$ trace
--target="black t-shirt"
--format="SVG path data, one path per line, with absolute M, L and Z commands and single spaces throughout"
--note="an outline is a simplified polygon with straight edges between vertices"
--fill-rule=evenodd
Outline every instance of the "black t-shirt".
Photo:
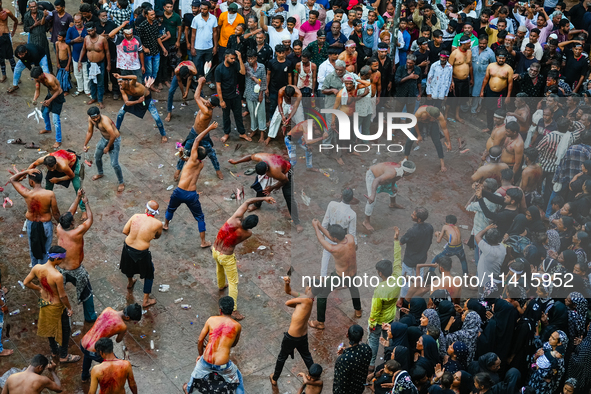
M 566 49 L 564 52 L 563 61 L 565 62 L 565 66 L 562 71 L 562 75 L 565 81 L 568 85 L 572 87 L 574 83 L 579 81 L 581 75 L 585 75 L 588 71 L 589 67 L 589 60 L 586 55 L 582 54 L 579 59 L 575 59 L 572 49 Z
M 296 64 L 300 62 L 301 60 L 301 55 L 300 57 L 296 56 L 292 51 L 287 57 L 287 61 L 290 62 L 290 66 L 289 71 L 292 72 L 295 68 Z
M 287 59 L 283 62 L 279 62 L 276 58 L 271 60 L 268 64 L 268 69 L 271 72 L 270 77 L 270 81 L 267 81 L 269 85 L 269 90 L 273 92 L 279 91 L 280 89 L 288 84 L 288 77 L 290 70 L 290 63 Z
M 103 33 L 109 34 L 112 30 L 113 30 L 118 27 L 117 26 L 114 22 L 110 21 L 107 21 L 103 27 L 101 23 L 96 24 L 96 31 L 99 35 Z
M 424 52 L 426 53 L 422 53 L 418 50 L 413 53 L 416 57 L 416 63 L 415 63 L 417 66 L 424 61 L 429 59 L 430 55 L 430 51 L 428 50 Z M 419 67 L 421 70 L 421 78 L 426 78 L 427 74 L 427 66 L 425 66 Z
M 237 59 L 232 66 L 226 67 L 224 62 L 218 65 L 215 71 L 215 81 L 221 83 L 222 99 L 232 99 L 238 97 L 236 91 L 236 87 L 238 83 L 238 76 L 240 68 Z
M 440 52 L 444 49 L 443 44 L 443 43 L 438 47 L 435 46 L 433 41 L 429 41 L 428 44 L 429 61 L 431 62 L 431 65 L 440 60 L 439 57 Z
M 43 48 L 35 44 L 26 44 L 26 48 L 27 52 L 24 58 L 17 58 L 22 61 L 25 66 L 30 70 L 34 66 L 40 66 L 40 62 L 46 54 Z
M 183 27 L 188 27 L 190 28 L 192 24 L 192 22 L 195 16 L 191 13 L 187 13 L 183 15 L 182 19 Z
M 529 67 L 532 63 L 538 62 L 538 60 L 534 57 L 530 58 L 532 59 L 527 59 L 525 55 L 521 52 L 516 52 L 517 64 L 516 63 L 515 73 L 520 74 L 527 72 L 527 71 Z

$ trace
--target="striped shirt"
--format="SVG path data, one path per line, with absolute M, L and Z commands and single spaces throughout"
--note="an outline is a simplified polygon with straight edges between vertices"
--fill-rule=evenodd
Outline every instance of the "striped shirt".
M 557 166 L 556 161 L 557 159 L 556 154 L 556 150 L 559 144 L 561 139 L 565 134 L 557 131 L 552 131 L 543 137 L 542 141 L 538 144 L 537 148 L 539 155 L 538 160 L 544 172 L 554 172 Z

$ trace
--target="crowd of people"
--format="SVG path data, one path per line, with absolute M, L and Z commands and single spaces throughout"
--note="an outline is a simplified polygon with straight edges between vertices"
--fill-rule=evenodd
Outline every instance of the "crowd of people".
M 374 265 L 381 282 L 375 288 L 367 324 L 350 326 L 334 366 L 333 393 L 360 394 L 368 387 L 376 393 L 506 393 L 582 394 L 591 391 L 591 282 L 591 119 L 589 67 L 591 1 L 585 0 L 567 10 L 566 4 L 555 0 L 523 2 L 470 1 L 373 3 L 356 0 L 261 0 L 193 1 L 187 14 L 172 0 L 140 3 L 83 0 L 74 16 L 66 12 L 65 1 L 18 1 L 18 14 L 0 5 L 0 82 L 7 81 L 6 59 L 14 73 L 9 95 L 28 82 L 21 74 L 27 68 L 35 82 L 34 106 L 44 85 L 49 91 L 42 102 L 45 134 L 55 129 L 55 149 L 9 179 L 27 204 L 26 223 L 32 269 L 22 284 L 40 294 L 37 336 L 48 338 L 52 357 L 35 356 L 26 370 L 8 377 L 2 393 L 62 391 L 55 364 L 77 363 L 81 357 L 68 352 L 72 306 L 64 287 L 71 282 L 91 328 L 81 339 L 82 378 L 91 393 L 119 393 L 128 384 L 131 392 L 138 392 L 130 362 L 114 356 L 112 336 L 121 343 L 127 331 L 126 322 L 141 320 L 143 310 L 157 303 L 151 295 L 155 275 L 149 246 L 170 228 L 176 209 L 185 203 L 198 224 L 201 248 L 211 248 L 220 295 L 219 314 L 208 319 L 199 337 L 197 364 L 183 390 L 188 393 L 244 392 L 242 375 L 229 356 L 243 334 L 238 307 L 238 272 L 235 247 L 252 236 L 260 218 L 250 212 L 277 201 L 269 195 L 280 188 L 297 233 L 303 231 L 293 187 L 298 145 L 304 149 L 307 170 L 316 171 L 312 159 L 313 144 L 340 145 L 336 114 L 309 131 L 303 108 L 338 109 L 359 119 L 359 135 L 370 135 L 379 107 L 414 114 L 417 124 L 405 140 L 403 162 L 375 162 L 367 169 L 363 227 L 368 234 L 377 231 L 370 222 L 380 192 L 389 194 L 391 209 L 404 209 L 396 200 L 399 185 L 422 166 L 409 161 L 414 145 L 429 135 L 436 149 L 441 171 L 447 171 L 443 149 L 453 150 L 448 123 L 460 126 L 469 118 L 485 112 L 487 140 L 480 166 L 472 176 L 473 197 L 464 210 L 475 213 L 469 241 L 464 241 L 452 211 L 439 232 L 433 230 L 426 207 L 413 208 L 411 229 L 393 229 L 393 260 L 381 260 Z M 96 315 L 90 278 L 84 266 L 84 236 L 93 225 L 93 211 L 79 180 L 86 164 L 78 153 L 64 149 L 60 115 L 67 98 L 88 95 L 88 130 L 82 150 L 87 153 L 95 128 L 102 134 L 95 151 L 96 179 L 104 178 L 102 156 L 108 153 L 122 193 L 125 185 L 119 159 L 122 120 L 128 112 L 142 119 L 150 111 L 164 144 L 168 139 L 164 124 L 170 122 L 178 89 L 183 107 L 191 90 L 198 109 L 192 127 L 181 147 L 164 223 L 159 218 L 159 204 L 152 200 L 125 224 L 120 267 L 132 292 L 139 274 L 143 281 L 143 301 L 118 311 L 108 307 Z M 343 188 L 340 200 L 329 203 L 323 221 L 313 220 L 314 233 L 323 250 L 320 275 L 326 282 L 295 292 L 290 273 L 283 279 L 288 307 L 295 308 L 269 383 L 275 389 L 287 359 L 296 348 L 307 366 L 300 393 L 323 393 L 323 367 L 308 347 L 308 330 L 333 330 L 325 315 L 333 277 L 357 278 L 356 199 L 351 188 Z M 240 138 L 249 142 L 258 133 L 262 151 L 281 133 L 287 157 L 263 151 L 228 161 L 232 165 L 253 161 L 256 178 L 253 199 L 238 190 L 235 199 L 244 201 L 220 229 L 214 243 L 207 240 L 205 217 L 196 187 L 208 156 L 219 179 L 224 179 L 210 133 L 219 126 L 212 118 L 216 106 L 223 111 L 223 144 L 229 141 L 233 125 Z M 481 280 L 473 289 L 444 282 L 452 273 L 452 256 L 458 256 L 464 277 L 475 272 Z M 66 213 L 61 214 L 53 185 L 69 186 L 71 182 L 77 195 Z M 168 87 L 167 114 L 163 123 L 151 97 Z M 356 320 L 363 317 L 359 288 L 351 279 L 345 286 L 350 290 Z M 123 103 L 115 122 L 102 112 L 108 94 Z M 420 285 L 391 285 L 391 279 L 421 275 L 426 281 Z M 12 38 L 22 22 L 28 42 L 13 49 Z M 8 308 L 5 287 L 0 289 L 0 333 Z M 427 262 L 432 242 L 447 241 L 443 251 Z M 343 153 L 336 149 L 328 156 L 345 166 Z M 457 135 L 459 151 L 465 153 L 466 135 Z M 465 254 L 465 247 L 474 249 L 474 266 Z M 0 343 L 0 358 L 13 354 Z M 74 216 L 80 210 L 82 222 L 76 227 Z M 47 367 L 53 378 L 41 375 Z M 316 319 L 310 318 L 316 301 Z

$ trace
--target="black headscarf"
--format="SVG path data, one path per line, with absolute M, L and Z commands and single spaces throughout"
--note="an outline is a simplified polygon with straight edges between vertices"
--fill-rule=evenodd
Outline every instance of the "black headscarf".
M 460 393 L 461 394 L 469 394 L 472 392 L 473 384 L 473 375 L 471 374 L 466 371 L 462 370 L 461 372 L 460 370 L 461 376 L 461 381 L 459 389 Z
M 456 314 L 455 310 L 454 305 L 451 301 L 445 300 L 440 302 L 437 308 L 437 312 L 439 316 L 442 330 L 446 328 L 450 318 Z
M 503 299 L 498 299 L 494 306 L 494 315 L 493 320 L 496 320 L 495 339 L 495 351 L 504 363 L 510 355 L 511 351 L 511 343 L 516 323 L 519 318 L 519 313 L 514 306 Z
M 412 354 L 413 356 L 416 351 L 416 344 L 418 340 L 423 334 L 420 328 L 416 326 L 413 326 L 408 328 L 407 332 L 407 336 L 409 345 L 408 349 L 409 349 L 411 356 Z
M 395 360 L 400 363 L 402 371 L 403 370 L 409 371 L 408 370 L 410 366 L 410 353 L 407 347 L 403 346 L 396 346 L 394 349 L 394 360 Z
M 562 264 L 568 272 L 572 272 L 573 271 L 578 259 L 578 258 L 577 254 L 572 250 L 568 249 L 562 252 L 563 257 L 564 261 Z
M 409 343 L 407 335 L 407 331 L 408 327 L 407 325 L 399 322 L 392 322 L 390 328 L 391 326 L 391 333 L 392 337 L 389 342 L 390 347 L 403 346 L 409 349 Z
M 486 309 L 476 298 L 472 298 L 468 300 L 467 304 L 467 308 L 472 311 L 477 312 L 480 317 L 483 323 L 487 321 L 486 313 Z
M 412 298 L 410 302 L 409 308 L 409 312 L 407 315 L 400 319 L 400 322 L 408 325 L 409 327 L 414 326 L 418 326 L 420 323 L 420 319 L 423 311 L 427 309 L 427 304 L 424 298 Z
M 510 236 L 515 235 L 521 235 L 527 230 L 529 222 L 524 214 L 518 214 L 514 219 L 508 231 L 507 232 Z
M 531 233 L 546 233 L 546 228 L 543 222 L 542 222 L 540 213 L 538 208 L 534 206 L 529 206 L 528 211 L 532 217 L 532 219 L 528 221 L 527 226 Z
M 488 352 L 478 358 L 478 360 L 471 363 L 469 372 L 474 375 L 480 372 L 484 372 L 488 373 L 495 384 L 499 382 L 500 378 L 497 372 L 491 371 L 491 367 L 495 364 L 498 357 L 496 353 L 492 352 Z
M 542 338 L 543 342 L 546 342 L 554 331 L 560 330 L 566 333 L 569 332 L 568 317 L 568 310 L 564 303 L 556 301 L 553 306 L 548 313 L 548 325 L 545 329 Z
M 521 379 L 521 373 L 515 368 L 511 368 L 507 372 L 503 381 L 495 385 L 488 393 L 493 394 L 514 394 L 519 392 L 521 387 L 519 383 Z
M 424 334 L 422 337 L 423 341 L 423 345 L 424 357 L 432 363 L 433 367 L 439 363 L 440 363 L 439 354 L 437 343 L 435 339 L 429 335 Z

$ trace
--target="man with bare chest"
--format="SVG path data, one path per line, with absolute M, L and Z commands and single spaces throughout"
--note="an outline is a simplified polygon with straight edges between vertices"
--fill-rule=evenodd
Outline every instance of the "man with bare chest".
M 244 389 L 242 376 L 236 365 L 230 359 L 230 354 L 232 347 L 236 346 L 240 338 L 242 326 L 232 316 L 235 305 L 232 297 L 226 296 L 219 299 L 220 316 L 212 316 L 206 322 L 200 334 L 198 341 L 198 348 L 199 356 L 196 361 L 196 365 L 191 375 L 191 379 L 183 387 L 184 393 L 212 393 L 216 391 L 223 392 L 230 392 L 238 394 L 244 394 Z M 223 381 L 211 381 L 209 377 L 212 372 L 222 377 Z M 207 337 L 207 345 L 204 344 Z
M 101 138 L 96 145 L 95 154 L 95 158 L 98 174 L 93 176 L 92 179 L 94 181 L 104 177 L 103 172 L 103 164 L 102 159 L 103 155 L 108 153 L 110 157 L 112 167 L 118 179 L 118 192 L 124 191 L 125 187 L 122 171 L 119 162 L 119 155 L 121 143 L 121 139 L 119 131 L 115 126 L 114 122 L 107 115 L 101 115 L 100 110 L 97 106 L 93 106 L 87 110 L 88 120 L 88 129 L 83 150 L 87 153 L 89 149 L 88 144 L 93 135 L 95 127 L 101 132 Z
M 165 222 L 162 230 L 169 230 L 169 223 L 172 219 L 175 212 L 180 205 L 184 203 L 189 209 L 197 222 L 201 240 L 201 248 L 205 248 L 211 246 L 211 242 L 205 241 L 205 234 L 206 228 L 204 216 L 199 199 L 199 195 L 196 191 L 196 184 L 204 165 L 202 161 L 206 156 L 206 149 L 198 145 L 204 137 L 212 130 L 216 129 L 218 125 L 217 121 L 213 123 L 198 135 L 192 147 L 189 157 L 181 174 L 178 186 L 173 192 L 170 198 L 169 204 L 165 214 Z
M 86 56 L 88 59 L 87 65 L 89 82 L 91 94 L 91 99 L 86 103 L 89 105 L 98 102 L 101 109 L 104 108 L 103 100 L 104 92 L 104 82 L 105 70 L 110 73 L 111 67 L 110 54 L 107 40 L 104 36 L 97 34 L 95 23 L 91 21 L 84 25 L 88 34 L 84 39 L 83 45 L 78 62 L 78 72 L 82 71 L 83 66 L 82 61 Z
M 534 147 L 529 147 L 524 150 L 524 154 L 526 166 L 523 170 L 521 176 L 521 182 L 519 186 L 522 190 L 524 192 L 527 205 L 530 205 L 534 194 L 539 194 L 543 179 L 543 170 L 541 166 L 537 161 L 538 155 L 538 150 Z
M 519 177 L 520 175 L 523 158 L 524 143 L 519 131 L 519 124 L 512 120 L 505 125 L 506 138 L 504 140 L 502 145 L 503 149 L 501 157 L 501 161 L 509 166 L 514 171 L 514 179 Z
M 471 178 L 472 182 L 476 182 L 481 183 L 488 178 L 492 178 L 496 180 L 499 185 L 501 184 L 501 171 L 510 167 L 506 164 L 500 161 L 503 150 L 501 146 L 494 145 L 489 150 L 489 156 L 486 161 L 489 162 L 478 168 L 478 170 L 473 174 Z
M 0 79 L 0 83 L 7 81 L 6 70 L 6 66 L 5 61 L 8 60 L 13 73 L 17 64 L 15 63 L 11 37 L 12 38 L 15 34 L 18 26 L 18 20 L 10 10 L 2 7 L 2 1 L 0 0 L 0 65 L 2 76 Z M 14 23 L 12 32 L 9 31 L 8 18 L 10 18 Z
M 257 176 L 256 180 L 251 187 L 256 193 L 257 198 L 267 196 L 277 189 L 281 189 L 293 222 L 298 233 L 304 230 L 300 223 L 298 212 L 298 206 L 296 200 L 293 196 L 293 173 L 290 162 L 279 155 L 267 153 L 256 153 L 237 160 L 232 159 L 228 161 L 231 164 L 237 164 L 252 161 L 257 162 L 255 169 Z M 261 207 L 262 201 L 249 208 L 250 212 Z
M 502 108 L 509 103 L 513 85 L 513 69 L 509 65 L 505 63 L 508 53 L 504 47 L 501 47 L 496 50 L 496 62 L 488 65 L 486 71 L 481 90 L 480 97 L 486 97 L 497 98 L 497 100 L 491 99 L 486 100 L 485 103 L 487 110 L 487 129 L 482 131 L 489 132 L 493 127 L 493 119 L 494 113 L 498 108 Z M 503 104 L 503 98 L 505 98 L 504 102 Z
M 189 157 L 183 152 L 191 152 L 194 142 L 198 134 L 205 130 L 210 124 L 213 114 L 213 109 L 219 106 L 219 98 L 216 96 L 212 96 L 207 100 L 201 97 L 201 92 L 202 88 L 205 83 L 205 77 L 200 77 L 197 88 L 195 92 L 194 98 L 199 108 L 199 110 L 195 118 L 194 124 L 189 134 L 186 138 L 182 145 L 173 180 L 178 181 L 180 175 L 184 165 Z M 209 134 L 206 134 L 200 142 L 200 146 L 205 148 L 206 154 L 210 159 L 219 179 L 223 180 L 223 175 L 220 168 L 215 149 L 213 147 L 213 142 Z
M 100 386 L 100 394 L 126 394 L 125 386 L 126 382 L 129 384 L 130 391 L 134 394 L 138 394 L 137 386 L 134 377 L 131 363 L 127 360 L 120 360 L 114 355 L 113 348 L 113 343 L 111 339 L 107 338 L 101 338 L 96 342 L 95 349 L 102 359 L 101 364 L 93 368 L 91 372 L 91 382 L 88 394 L 95 394 Z
M 83 303 L 84 316 L 86 322 L 94 322 L 97 316 L 94 307 L 93 292 L 89 280 L 89 274 L 82 265 L 84 258 L 84 235 L 90 228 L 93 222 L 93 216 L 90 208 L 88 204 L 88 200 L 82 189 L 80 189 L 75 200 L 68 211 L 60 217 L 57 229 L 58 245 L 66 249 L 68 252 L 66 257 L 60 265 L 56 267 L 64 278 L 64 288 L 68 282 L 73 284 L 76 288 L 78 303 Z M 88 219 L 77 227 L 74 226 L 74 215 L 81 198 L 87 208 Z
M 527 104 L 526 100 L 528 96 L 524 93 L 517 93 L 515 100 L 515 106 L 516 108 L 514 112 L 508 112 L 506 117 L 511 117 L 515 118 L 514 120 L 518 123 L 520 128 L 519 132 L 522 137 L 522 139 L 526 138 L 529 129 L 532 123 L 532 118 L 530 109 Z
M 133 215 L 126 224 L 122 232 L 127 236 L 125 240 L 121 256 L 120 268 L 122 273 L 126 275 L 128 279 L 127 290 L 132 292 L 137 280 L 133 278 L 135 274 L 139 274 L 140 278 L 144 279 L 144 286 L 143 290 L 144 294 L 142 307 L 146 308 L 155 304 L 157 300 L 149 298 L 152 288 L 154 277 L 154 267 L 151 254 L 149 250 L 151 240 L 160 238 L 162 234 L 162 222 L 154 217 L 159 214 L 158 210 L 159 206 L 156 201 L 151 200 L 146 205 L 145 213 Z
M 117 334 L 116 342 L 120 343 L 127 332 L 127 327 L 126 322 L 133 321 L 140 321 L 142 317 L 142 309 L 140 305 L 136 303 L 128 305 L 123 311 L 116 311 L 109 307 L 105 308 L 89 331 L 84 336 L 80 342 L 80 349 L 84 355 L 82 371 L 82 382 L 87 382 L 91 378 L 90 369 L 93 360 L 100 363 L 104 360 L 97 350 L 95 346 L 101 338 L 109 338 Z
M 269 132 L 264 144 L 268 145 L 272 138 L 276 137 L 280 127 L 285 135 L 285 129 L 290 123 L 292 119 L 296 124 L 302 122 L 304 119 L 303 107 L 301 105 L 302 94 L 299 88 L 293 85 L 288 85 L 278 90 L 278 104 L 269 125 Z
M 324 283 L 317 287 L 313 287 L 311 292 L 313 296 L 317 298 L 317 320 L 308 322 L 308 326 L 320 330 L 325 330 L 325 315 L 327 302 L 327 298 L 334 289 L 341 286 L 348 287 L 351 295 L 356 318 L 360 318 L 362 313 L 359 290 L 354 281 L 357 274 L 356 249 L 355 239 L 353 235 L 347 234 L 347 230 L 343 227 L 337 224 L 329 225 L 326 230 L 317 219 L 313 219 L 313 225 L 318 240 L 324 249 L 331 253 L 335 261 L 335 270 L 328 276 L 323 278 Z
M 36 81 L 36 86 L 33 101 L 35 105 L 40 94 L 40 86 L 43 85 L 49 89 L 47 95 L 42 103 L 43 113 L 43 117 L 45 124 L 45 129 L 41 130 L 39 134 L 51 133 L 51 123 L 49 117 L 49 113 L 52 113 L 52 118 L 56 133 L 56 141 L 52 148 L 57 150 L 61 145 L 62 140 L 61 127 L 61 121 L 60 116 L 62 109 L 62 107 L 66 100 L 59 82 L 56 77 L 49 73 L 44 73 L 41 67 L 33 67 L 31 71 L 31 77 Z
M 28 367 L 23 371 L 10 375 L 6 381 L 2 393 L 5 394 L 41 394 L 46 389 L 55 392 L 63 392 L 60 379 L 55 370 L 56 364 L 52 361 L 51 363 L 43 354 L 37 354 L 32 359 Z M 52 379 L 47 377 L 42 375 L 45 369 L 51 371 Z
M 451 54 L 449 58 L 449 64 L 451 64 L 453 68 L 453 75 L 451 87 L 452 96 L 454 97 L 453 103 L 455 106 L 455 120 L 464 124 L 464 120 L 460 118 L 459 114 L 460 106 L 466 104 L 468 96 L 470 98 L 470 88 L 474 83 L 472 63 L 471 38 L 467 34 L 460 38 L 459 46 Z
M 377 97 L 375 104 L 379 104 L 379 99 L 381 95 L 382 91 L 382 78 L 381 73 L 379 70 L 380 63 L 378 59 L 374 58 L 373 60 L 370 60 L 370 66 L 371 72 L 370 79 L 372 86 L 371 90 L 372 92 L 372 97 Z
M 277 387 L 277 381 L 283 369 L 285 362 L 292 353 L 297 349 L 308 370 L 314 364 L 312 356 L 309 350 L 307 331 L 308 326 L 307 323 L 309 319 L 314 302 L 311 287 L 307 287 L 304 294 L 292 290 L 291 285 L 291 277 L 286 275 L 283 279 L 285 283 L 284 286 L 285 293 L 295 298 L 286 301 L 285 305 L 291 308 L 294 308 L 289 329 L 284 335 L 281 346 L 281 349 L 277 359 L 274 373 L 270 375 L 270 379 L 273 386 Z
M 486 144 L 486 148 L 483 153 L 481 160 L 484 162 L 489 158 L 489 151 L 491 147 L 496 146 L 502 146 L 506 137 L 505 123 L 505 119 L 506 111 L 503 109 L 497 109 L 494 114 L 493 120 L 494 126 L 488 139 Z
M 441 142 L 441 132 L 445 138 L 445 145 L 448 152 L 451 152 L 451 142 L 446 120 L 444 116 L 438 108 L 434 106 L 426 105 L 418 108 L 415 114 L 417 121 L 415 127 L 410 131 L 417 139 L 417 144 L 422 141 L 424 137 L 430 136 L 435 147 L 440 161 L 440 172 L 448 171 L 444 163 L 444 154 Z M 415 141 L 407 137 L 404 147 L 405 160 L 408 160 L 413 145 Z M 458 137 L 459 142 L 461 147 L 461 138 Z
M 234 251 L 236 246 L 250 237 L 252 233 L 251 229 L 257 226 L 258 222 L 258 216 L 254 215 L 250 215 L 244 219 L 244 217 L 251 204 L 266 202 L 273 205 L 276 201 L 271 197 L 259 197 L 246 200 L 236 211 L 233 216 L 226 221 L 219 231 L 215 242 L 212 248 L 212 256 L 216 264 L 216 274 L 219 291 L 222 291 L 229 286 L 229 295 L 233 300 L 233 311 L 228 312 L 234 319 L 241 320 L 245 317 L 239 313 L 237 309 L 238 283 L 238 277 L 236 256 Z
M 174 95 L 179 86 L 181 90 L 182 102 L 181 106 L 187 105 L 186 101 L 193 78 L 197 74 L 197 70 L 193 62 L 189 60 L 181 62 L 174 70 L 174 75 L 169 87 L 167 106 L 167 116 L 164 121 L 170 122 L 172 114 Z
M 113 76 L 117 78 L 124 103 L 117 115 L 116 128 L 120 131 L 125 114 L 130 113 L 142 119 L 147 111 L 149 111 L 159 130 L 161 137 L 161 142 L 163 143 L 168 141 L 163 125 L 162 121 L 156 108 L 152 100 L 150 88 L 154 82 L 154 78 L 147 78 L 145 86 L 138 81 L 137 76 L 133 75 L 128 75 L 124 76 L 114 73 Z
M 56 268 L 66 257 L 66 251 L 63 247 L 55 245 L 49 249 L 49 260 L 44 264 L 35 265 L 23 282 L 25 286 L 39 293 L 39 315 L 37 327 L 37 336 L 48 338 L 53 358 L 59 358 L 61 364 L 77 362 L 81 356 L 68 354 L 68 347 L 70 336 L 70 318 L 73 313 L 64 285 L 63 276 Z M 31 283 L 34 279 L 38 280 L 40 286 Z

